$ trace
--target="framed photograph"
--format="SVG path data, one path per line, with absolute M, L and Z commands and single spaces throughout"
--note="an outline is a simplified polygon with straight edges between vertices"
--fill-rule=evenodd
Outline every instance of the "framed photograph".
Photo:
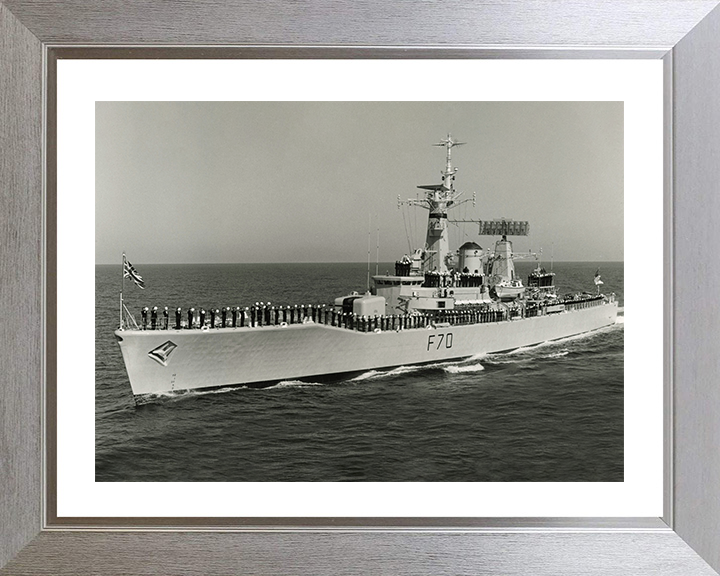
M 712 216 L 718 169 L 720 11 L 716 1 L 633 3 L 604 8 L 578 3 L 463 3 L 452 10 L 433 4 L 330 10 L 316 3 L 302 13 L 272 5 L 65 4 L 42 5 L 16 0 L 0 3 L 2 134 L 2 366 L 0 573 L 447 573 L 540 574 L 715 574 L 720 567 L 718 405 L 712 251 L 718 240 Z
M 631 320 L 653 328 L 642 342 L 624 338 L 623 310 L 643 279 L 662 267 L 662 252 L 623 255 L 625 221 L 645 221 L 643 241 L 662 245 L 662 63 L 658 61 L 277 61 L 134 62 L 58 61 L 58 149 L 67 150 L 58 171 L 58 319 L 79 329 L 58 343 L 57 406 L 57 516 L 76 523 L 100 516 L 230 516 L 254 523 L 266 516 L 353 517 L 615 516 L 659 516 L 662 512 L 662 319 L 650 311 L 663 305 L 658 291 Z M 195 497 L 186 511 L 172 491 L 196 481 L 211 482 L 213 497 Z M 406 183 L 414 177 L 413 158 L 436 165 L 448 187 L 431 183 L 435 170 L 420 177 L 419 195 Z M 453 101 L 442 86 L 413 101 L 414 86 L 443 74 L 453 78 Z M 95 317 L 72 321 L 92 293 L 82 294 L 80 276 L 95 288 Z M 255 505 L 231 498 L 239 483 L 256 493 Z M 657 366 L 652 386 L 623 386 L 624 380 L 643 382 L 648 363 Z M 282 179 L 245 186 L 250 175 L 276 172 Z M 190 92 L 172 79 L 194 77 L 204 93 Z M 267 77 L 256 89 L 224 78 Z M 507 214 L 508 204 L 522 219 L 491 219 L 482 214 Z M 285 92 L 290 100 L 271 100 L 304 79 L 306 88 Z M 76 176 L 95 161 L 95 178 Z M 371 262 L 367 261 L 368 218 L 371 226 Z M 78 473 L 94 458 L 95 474 Z M 93 205 L 96 215 L 82 216 L 82 207 Z M 105 99 L 123 89 L 122 102 Z M 123 501 L 123 510 L 104 508 Z

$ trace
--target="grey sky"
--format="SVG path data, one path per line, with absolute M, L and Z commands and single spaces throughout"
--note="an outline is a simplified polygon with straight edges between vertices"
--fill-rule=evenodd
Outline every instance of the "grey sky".
M 96 107 L 96 263 L 119 263 L 123 250 L 134 263 L 363 262 L 367 257 L 369 215 L 372 221 L 372 260 L 379 226 L 380 261 L 393 261 L 408 251 L 408 230 L 413 248 L 422 246 L 427 212 L 420 208 L 396 209 L 397 197 L 415 198 L 417 185 L 439 182 L 445 150 L 431 146 L 449 133 L 467 144 L 453 151 L 453 164 L 459 168 L 455 187 L 468 197 L 477 192 L 477 208 L 468 203 L 450 212 L 450 218 L 507 218 L 530 221 L 531 236 L 515 239 L 515 251 L 543 248 L 544 256 L 554 250 L 554 260 L 623 260 L 623 104 L 619 102 L 392 102 L 97 102 Z M 466 225 L 451 232 L 452 247 L 469 238 L 488 248 L 494 240 L 477 236 L 477 226 Z

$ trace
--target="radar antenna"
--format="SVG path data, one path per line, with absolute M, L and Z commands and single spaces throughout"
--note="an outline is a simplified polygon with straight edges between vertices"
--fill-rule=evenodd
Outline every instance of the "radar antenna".
M 439 143 L 433 144 L 433 146 L 444 147 L 446 148 L 446 166 L 445 171 L 443 174 L 444 178 L 442 179 L 447 182 L 447 177 L 453 174 L 453 170 L 451 162 L 451 152 L 452 148 L 456 146 L 460 146 L 466 143 L 457 141 L 452 138 L 451 134 L 448 134 L 447 138 L 440 141 Z

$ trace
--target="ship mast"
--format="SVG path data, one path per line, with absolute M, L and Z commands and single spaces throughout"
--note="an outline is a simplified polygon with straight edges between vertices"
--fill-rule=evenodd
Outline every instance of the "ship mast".
M 447 211 L 450 207 L 457 206 L 467 201 L 457 202 L 458 197 L 462 194 L 454 189 L 454 178 L 458 169 L 452 167 L 451 154 L 452 148 L 466 143 L 454 140 L 449 133 L 447 138 L 432 146 L 446 147 L 446 163 L 445 170 L 441 172 L 442 178 L 442 184 L 422 185 L 417 187 L 426 191 L 425 198 L 419 199 L 409 199 L 405 202 L 398 203 L 413 206 L 421 206 L 429 210 L 426 238 L 425 251 L 426 256 L 423 263 L 423 271 L 436 271 L 440 273 L 448 272 L 448 257 L 450 253 Z

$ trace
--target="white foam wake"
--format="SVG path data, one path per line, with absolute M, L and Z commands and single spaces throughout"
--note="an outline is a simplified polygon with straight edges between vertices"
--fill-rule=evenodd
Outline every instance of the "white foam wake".
M 443 368 L 446 372 L 451 373 L 468 373 L 475 372 L 484 371 L 485 369 L 483 365 L 478 363 L 479 364 L 463 365 L 452 365 L 444 366 Z
M 194 395 L 201 395 L 222 394 L 230 392 L 235 391 L 242 388 L 246 388 L 247 387 L 242 385 L 241 386 L 218 388 L 207 390 L 194 390 L 189 392 Z
M 351 379 L 351 381 L 361 381 L 378 377 L 385 374 L 376 370 L 370 370 L 359 375 Z
M 569 351 L 560 351 L 558 352 L 549 354 L 544 357 L 548 358 L 556 358 L 565 356 L 569 354 Z
M 391 370 L 385 374 L 389 376 L 394 376 L 414 372 L 423 368 L 423 365 L 415 365 L 413 366 L 400 366 Z
M 428 366 L 421 365 L 405 366 L 403 365 L 387 371 L 371 370 L 363 373 L 349 380 L 354 382 L 396 376 L 416 371 Z
M 539 344 L 531 346 L 520 347 L 505 353 L 503 355 L 507 356 L 521 354 L 534 350 L 534 349 L 551 343 L 552 342 L 544 342 Z
M 143 404 L 152 403 L 156 401 L 161 401 L 180 400 L 195 397 L 233 392 L 242 389 L 246 388 L 246 386 L 228 386 L 216 388 L 172 391 L 167 391 L 148 394 L 141 396 L 139 404 Z
M 312 382 L 305 382 L 297 380 L 289 380 L 287 381 L 281 381 L 274 385 L 268 387 L 265 389 L 291 388 L 297 388 L 317 386 L 322 386 L 322 383 Z
M 546 341 L 531 347 L 520 348 L 507 354 L 513 354 L 522 351 L 530 351 L 538 348 L 542 348 L 548 346 L 552 346 L 577 341 L 583 340 L 594 337 L 605 332 L 610 331 L 615 329 L 615 325 L 619 323 L 616 320 L 616 324 L 609 325 L 590 331 L 565 337 L 554 340 Z

